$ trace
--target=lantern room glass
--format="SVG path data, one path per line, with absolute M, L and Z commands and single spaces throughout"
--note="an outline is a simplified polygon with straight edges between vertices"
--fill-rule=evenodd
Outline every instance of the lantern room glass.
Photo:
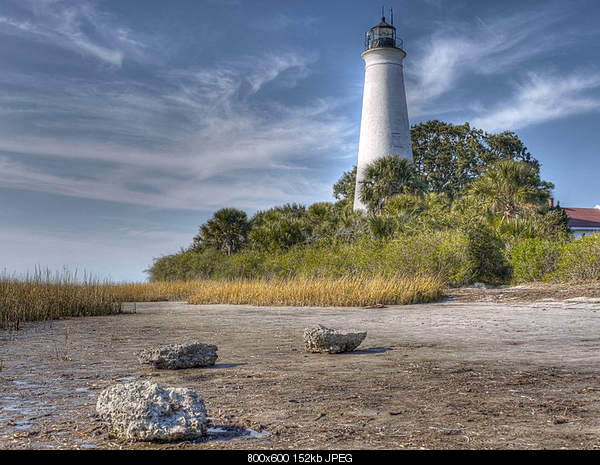
M 374 27 L 367 33 L 366 42 L 366 49 L 384 47 L 396 47 L 396 28 L 382 21 L 383 22 Z

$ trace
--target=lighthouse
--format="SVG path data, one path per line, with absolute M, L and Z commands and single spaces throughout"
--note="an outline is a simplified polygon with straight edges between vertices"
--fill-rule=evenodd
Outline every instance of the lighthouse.
M 360 190 L 366 166 L 377 159 L 389 155 L 396 155 L 412 160 L 413 158 L 403 73 L 403 63 L 406 53 L 403 49 L 403 41 L 396 36 L 396 29 L 393 25 L 393 11 L 390 25 L 383 15 L 380 23 L 369 30 L 365 37 L 365 49 L 361 56 L 365 63 L 365 76 L 358 157 L 354 210 L 366 211 L 366 207 L 360 199 Z

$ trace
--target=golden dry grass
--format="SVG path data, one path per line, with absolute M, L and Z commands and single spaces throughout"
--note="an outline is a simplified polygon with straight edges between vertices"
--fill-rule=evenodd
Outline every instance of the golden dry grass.
M 244 304 L 260 306 L 336 306 L 345 307 L 420 303 L 438 300 L 443 294 L 443 285 L 440 279 L 429 277 L 396 278 L 382 277 L 362 277 L 358 276 L 334 279 L 320 278 L 316 279 L 306 278 L 298 278 L 282 280 L 248 280 L 226 281 L 207 281 L 188 298 L 190 304 Z
M 20 279 L 0 275 L 0 328 L 18 328 L 21 321 L 48 320 L 76 316 L 90 316 L 117 313 L 120 309 L 113 291 L 110 286 L 105 283 L 86 278 L 80 281 L 76 277 L 66 273 L 53 275 L 46 273 L 37 272 L 33 275 Z
M 80 279 L 68 273 L 53 275 L 39 272 L 31 276 L 19 279 L 0 275 L 0 328 L 11 328 L 18 329 L 20 322 L 27 321 L 60 319 L 78 316 L 92 316 L 119 313 L 122 302 L 177 301 L 187 301 L 192 304 L 244 304 L 262 306 L 274 305 L 285 306 L 362 306 L 429 302 L 440 299 L 443 293 L 443 284 L 440 279 L 431 277 L 344 277 L 336 279 L 320 279 L 299 278 L 280 280 L 250 280 L 131 283 L 117 284 L 86 277 Z

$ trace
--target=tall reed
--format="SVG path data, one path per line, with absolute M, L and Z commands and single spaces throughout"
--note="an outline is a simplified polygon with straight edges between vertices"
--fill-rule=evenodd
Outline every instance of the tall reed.
M 0 274 L 0 328 L 18 328 L 22 321 L 48 320 L 82 316 L 93 316 L 119 313 L 123 302 L 186 301 L 192 304 L 244 304 L 262 306 L 272 305 L 289 306 L 360 306 L 419 303 L 437 300 L 443 295 L 443 284 L 441 279 L 427 276 L 417 277 L 352 276 L 337 278 L 306 278 L 241 280 L 132 283 L 113 283 L 66 271 L 59 273 L 37 270 L 32 274 L 21 277 Z
M 21 321 L 46 320 L 75 316 L 88 316 L 115 313 L 119 311 L 118 301 L 108 282 L 98 280 L 84 273 L 81 277 L 66 270 L 62 272 L 52 273 L 48 270 L 44 271 L 38 269 L 34 273 L 19 277 L 5 274 L 0 275 L 0 327 L 18 328 Z

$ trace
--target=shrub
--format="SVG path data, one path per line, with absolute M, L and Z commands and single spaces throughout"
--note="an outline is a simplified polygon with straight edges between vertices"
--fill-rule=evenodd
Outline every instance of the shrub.
M 306 219 L 309 225 L 310 232 L 309 243 L 314 243 L 323 240 L 327 240 L 334 237 L 342 222 L 343 210 L 343 206 L 328 202 L 318 202 L 310 206 L 307 210 L 306 215 Z
M 600 234 L 596 234 L 598 233 L 585 236 L 566 244 L 561 248 L 559 261 L 556 272 L 552 276 L 553 279 L 563 281 L 579 281 L 600 280 Z
M 266 211 L 257 213 L 251 220 L 252 226 L 248 237 L 252 247 L 259 250 L 276 250 L 287 249 L 297 244 L 307 242 L 312 233 L 307 216 L 305 207 L 297 204 L 288 204 L 281 207 L 276 207 Z
M 401 234 L 392 239 L 376 240 L 365 237 L 352 242 L 332 240 L 308 246 L 300 244 L 285 250 L 281 249 L 272 251 L 245 249 L 229 256 L 212 249 L 207 249 L 201 252 L 187 251 L 157 259 L 149 271 L 151 281 L 173 281 L 195 279 L 244 279 L 267 278 L 289 279 L 295 277 L 318 278 L 337 278 L 356 275 L 417 276 L 425 275 L 436 276 L 449 285 L 460 285 L 470 282 L 473 274 L 472 265 L 467 254 L 468 237 L 456 231 Z
M 449 197 L 443 194 L 432 193 L 428 193 L 423 195 L 405 194 L 399 194 L 395 195 L 388 200 L 384 207 L 384 215 L 395 218 L 396 222 L 395 229 L 402 232 L 406 232 L 422 234 L 432 231 L 441 231 L 449 229 L 456 229 L 457 223 L 451 212 L 452 205 Z
M 414 235 L 402 235 L 382 245 L 377 252 L 377 260 L 386 274 L 400 273 L 406 275 L 420 275 L 425 274 L 439 276 L 446 284 L 454 286 L 464 284 L 470 281 L 472 273 L 466 252 L 466 238 L 462 233 L 448 231 L 446 232 L 424 232 Z
M 472 272 L 472 279 L 479 282 L 494 284 L 498 284 L 506 281 L 510 275 L 510 269 L 507 265 L 503 254 L 504 248 L 504 243 L 492 230 L 488 225 L 482 222 L 477 221 L 463 227 L 464 231 L 467 237 L 467 248 L 466 252 Z
M 199 279 L 208 278 L 215 274 L 216 271 L 223 259 L 230 258 L 213 248 L 207 248 L 201 251 L 191 250 L 183 250 L 177 254 L 169 255 L 155 259 L 153 265 L 145 272 L 148 272 L 150 281 L 173 281 Z
M 536 238 L 526 238 L 518 240 L 511 246 L 509 253 L 509 262 L 513 270 L 513 280 L 518 283 L 525 282 L 539 281 L 556 270 L 558 260 L 562 243 L 560 242 L 534 237 Z
M 439 276 L 446 284 L 459 285 L 469 282 L 472 274 L 470 264 L 466 255 L 467 241 L 466 237 L 460 233 L 447 231 L 414 235 L 401 235 L 392 240 L 373 240 L 365 238 L 352 243 L 338 243 L 324 244 L 318 247 L 297 247 L 285 253 L 271 256 L 266 262 L 265 269 L 270 270 L 268 276 L 299 276 L 315 278 L 320 277 L 336 278 L 344 276 L 366 275 L 405 276 Z

